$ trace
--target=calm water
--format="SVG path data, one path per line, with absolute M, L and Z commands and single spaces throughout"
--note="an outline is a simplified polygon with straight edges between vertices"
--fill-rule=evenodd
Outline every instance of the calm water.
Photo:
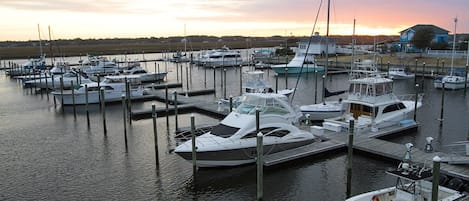
M 174 134 L 174 116 L 169 117 L 169 130 L 166 126 L 166 117 L 158 118 L 159 166 L 155 161 L 152 125 L 152 119 L 134 121 L 128 128 L 128 151 L 125 150 L 121 107 L 119 103 L 106 106 L 107 136 L 103 134 L 102 120 L 98 106 L 90 106 L 91 126 L 87 127 L 84 107 L 77 107 L 77 117 L 74 118 L 72 107 L 66 107 L 63 114 L 60 105 L 54 106 L 52 97 L 45 94 L 37 94 L 29 89 L 23 89 L 20 82 L 5 76 L 1 71 L 0 78 L 0 171 L 0 200 L 254 200 L 256 196 L 256 170 L 254 165 L 233 168 L 211 169 L 200 169 L 194 183 L 192 175 L 192 165 L 169 151 L 175 147 Z M 265 200 L 344 200 L 346 188 L 346 152 L 338 151 L 329 154 L 305 158 L 296 161 L 265 169 L 264 188 Z M 445 107 L 445 120 L 441 128 L 438 119 L 440 114 L 441 91 L 433 89 L 430 79 L 427 79 L 424 88 L 425 95 L 423 107 L 417 112 L 417 118 L 421 124 L 420 130 L 414 133 L 394 136 L 390 141 L 401 143 L 412 142 L 417 148 L 424 148 L 426 136 L 435 137 L 434 147 L 438 150 L 453 153 L 462 153 L 463 147 L 447 146 L 454 142 L 467 140 L 469 127 L 469 102 L 462 91 L 446 91 Z M 352 193 L 356 194 L 393 185 L 395 180 L 384 173 L 386 169 L 397 165 L 396 161 L 386 161 L 366 155 L 355 154 L 353 164 L 353 180 Z M 189 88 L 193 90 L 213 87 L 213 70 L 195 67 L 190 68 L 183 64 L 184 88 L 175 90 L 186 90 L 186 69 L 191 69 Z M 315 78 L 314 74 L 301 77 L 293 103 L 298 104 L 309 104 L 314 102 Z M 227 69 L 227 95 L 239 95 L 239 69 Z M 327 87 L 332 91 L 347 89 L 347 75 L 334 75 L 326 80 Z M 395 94 L 413 94 L 413 80 L 402 80 L 394 82 Z M 217 94 L 197 97 L 201 99 L 213 101 L 223 96 L 223 89 L 220 85 L 221 70 L 216 70 L 216 84 Z M 168 82 L 177 82 L 174 64 L 159 62 L 160 70 L 169 69 Z M 218 120 L 199 114 L 195 114 L 197 124 L 213 124 Z M 186 127 L 190 125 L 190 114 L 179 116 L 179 127 Z M 151 102 L 134 103 L 133 110 L 151 108 Z M 298 79 L 291 75 L 288 79 L 288 87 L 293 87 Z M 274 86 L 275 79 L 272 72 L 266 72 L 266 76 Z M 285 87 L 285 78 L 280 76 L 278 84 L 281 89 Z M 161 58 L 161 54 L 144 55 L 146 59 Z M 155 63 L 148 63 L 147 68 L 152 71 L 155 67 Z M 142 55 L 129 55 L 127 57 L 142 58 Z M 66 58 L 74 63 L 78 57 Z M 318 80 L 318 89 L 322 87 L 322 80 Z M 162 103 L 156 102 L 157 107 L 163 107 Z M 250 70 L 246 66 L 243 71 Z

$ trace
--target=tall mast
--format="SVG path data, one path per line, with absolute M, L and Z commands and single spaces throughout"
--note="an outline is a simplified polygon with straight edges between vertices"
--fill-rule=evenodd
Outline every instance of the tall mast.
M 457 20 L 457 16 L 454 20 L 454 24 L 455 22 L 454 26 L 453 41 L 452 51 L 451 62 L 451 70 L 450 75 L 453 75 L 453 63 L 455 51 L 456 37 L 456 30 Z
M 354 19 L 353 22 L 353 27 L 352 42 L 352 49 L 351 64 L 351 68 L 354 64 L 355 54 L 355 48 L 354 50 L 356 41 L 355 37 L 355 33 L 356 19 Z
M 39 23 L 37 26 L 39 38 L 40 52 L 40 57 L 44 56 L 43 55 L 43 52 L 42 43 L 40 30 Z
M 324 76 L 322 82 L 323 80 L 323 88 L 322 99 L 324 102 L 325 96 L 325 81 L 327 77 L 328 67 L 328 57 L 329 51 L 328 53 L 329 47 L 329 40 L 328 38 L 329 34 L 329 30 L 330 12 L 330 0 L 328 0 L 327 9 L 327 16 L 326 33 L 326 49 L 325 53 L 326 53 L 325 57 L 326 61 L 324 71 Z
M 49 42 L 49 46 L 51 61 L 51 65 L 53 68 L 54 64 L 54 58 L 52 48 L 51 32 L 50 26 L 48 26 Z

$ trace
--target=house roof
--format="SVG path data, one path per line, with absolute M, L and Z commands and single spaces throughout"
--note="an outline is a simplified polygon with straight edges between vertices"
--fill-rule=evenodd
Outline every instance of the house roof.
M 435 34 L 448 34 L 449 31 L 441 28 L 434 25 L 426 24 L 418 24 L 399 32 L 400 33 L 405 32 L 409 30 L 413 30 L 414 32 L 418 30 L 428 28 L 432 29 Z

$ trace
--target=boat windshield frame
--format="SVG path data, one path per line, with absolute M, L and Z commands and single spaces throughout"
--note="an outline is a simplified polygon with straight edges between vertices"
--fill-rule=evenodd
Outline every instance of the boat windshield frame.
M 285 115 L 290 113 L 290 111 L 282 101 L 280 98 L 256 96 L 250 96 L 246 95 L 242 97 L 242 101 L 240 105 L 236 108 L 236 112 L 240 114 L 255 115 L 256 111 L 257 109 L 261 115 L 270 114 L 274 114 Z

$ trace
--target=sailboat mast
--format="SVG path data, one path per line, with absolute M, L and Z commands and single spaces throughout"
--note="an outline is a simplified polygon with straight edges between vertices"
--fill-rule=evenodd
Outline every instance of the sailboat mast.
M 456 30 L 457 20 L 457 16 L 454 20 L 455 25 L 454 26 L 453 41 L 452 51 L 451 62 L 451 69 L 450 74 L 452 77 L 453 73 L 453 69 L 454 57 L 455 52 L 456 36 Z
M 323 102 L 325 98 L 325 81 L 327 77 L 328 67 L 328 63 L 329 63 L 328 59 L 329 51 L 329 40 L 328 38 L 329 34 L 329 30 L 330 12 L 330 0 L 328 0 L 327 9 L 327 16 L 326 33 L 326 46 L 325 57 L 326 61 L 324 71 L 325 72 L 323 78 L 323 89 L 322 98 Z
M 40 57 L 44 56 L 43 55 L 43 52 L 42 43 L 40 30 L 39 23 L 37 26 L 39 38 L 40 52 Z
M 354 19 L 353 22 L 353 26 L 352 41 L 352 49 L 351 64 L 351 68 L 354 64 L 355 52 L 355 45 L 356 41 L 355 37 L 355 33 L 356 19 Z
M 54 58 L 52 48 L 51 32 L 50 26 L 48 26 L 49 43 L 49 47 L 51 60 L 51 65 L 53 68 L 54 64 Z

